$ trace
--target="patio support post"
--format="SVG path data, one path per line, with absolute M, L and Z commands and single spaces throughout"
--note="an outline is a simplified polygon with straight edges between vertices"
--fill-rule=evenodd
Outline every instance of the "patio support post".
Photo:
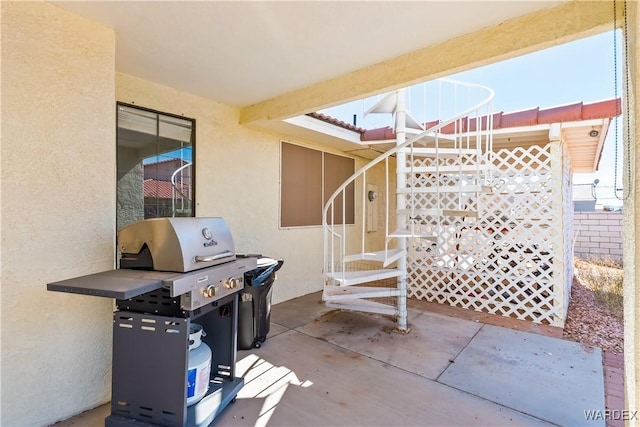
M 407 331 L 407 309 L 406 305 L 407 289 L 407 262 L 406 255 L 397 260 L 397 267 L 402 273 L 397 279 L 397 286 L 401 293 L 397 297 L 397 327 L 399 331 Z M 397 98 L 395 124 L 396 144 L 401 146 L 406 140 L 406 124 L 405 89 L 401 89 L 396 92 Z M 406 188 L 406 176 L 402 169 L 406 164 L 406 153 L 402 150 L 396 154 L 396 187 L 398 190 Z M 398 211 L 406 208 L 406 200 L 404 195 L 397 191 L 396 193 L 397 203 L 396 207 Z M 397 214 L 396 219 L 398 229 L 406 229 L 407 225 L 406 214 Z M 406 251 L 407 247 L 407 241 L 406 237 L 397 237 L 397 241 L 398 249 Z
M 552 255 L 551 263 L 553 286 L 553 306 L 555 310 L 552 323 L 555 326 L 563 327 L 566 315 L 565 306 L 565 298 L 567 294 L 565 291 L 565 263 L 564 256 L 566 243 L 564 237 L 564 214 L 563 191 L 563 152 L 561 138 L 561 126 L 557 123 L 553 123 L 550 128 L 549 135 L 551 175 L 553 216 L 553 222 L 549 225 L 556 228 L 552 234 Z
M 563 274 L 559 277 L 563 284 L 562 293 L 562 310 L 558 313 L 560 324 L 558 325 L 564 327 L 568 312 L 569 303 L 573 281 L 574 269 L 573 265 L 575 236 L 573 222 L 574 224 L 572 177 L 571 161 L 569 151 L 566 145 L 560 142 L 561 169 L 562 173 L 561 177 L 562 215 L 561 219 L 562 223 L 562 232 L 563 245 L 558 256 L 562 261 L 561 271 Z

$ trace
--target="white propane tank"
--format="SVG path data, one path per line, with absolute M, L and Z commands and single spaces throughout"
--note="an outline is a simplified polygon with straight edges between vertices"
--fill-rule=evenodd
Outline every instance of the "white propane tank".
M 212 352 L 209 346 L 201 341 L 201 337 L 206 335 L 201 325 L 195 323 L 191 323 L 189 332 L 189 349 L 187 379 L 187 406 L 193 405 L 202 399 L 208 390 L 210 378 L 212 356 Z

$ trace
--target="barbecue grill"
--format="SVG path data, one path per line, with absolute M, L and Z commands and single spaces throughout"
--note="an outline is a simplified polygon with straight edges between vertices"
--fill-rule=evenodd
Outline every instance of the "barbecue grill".
M 118 247 L 122 255 L 118 269 L 47 284 L 48 290 L 114 298 L 117 303 L 113 318 L 113 354 L 111 414 L 104 420 L 107 427 L 138 425 L 186 426 L 206 426 L 237 396 L 244 379 L 235 377 L 235 364 L 237 347 L 238 293 L 244 288 L 244 273 L 256 268 L 258 256 L 241 256 L 236 253 L 231 233 L 223 218 L 158 218 L 137 222 L 122 229 L 118 234 Z M 213 350 L 208 393 L 198 402 L 187 407 L 187 378 L 190 324 L 196 320 L 206 333 L 201 340 Z

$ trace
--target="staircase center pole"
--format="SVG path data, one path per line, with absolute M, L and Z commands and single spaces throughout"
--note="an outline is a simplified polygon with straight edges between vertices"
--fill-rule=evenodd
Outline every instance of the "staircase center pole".
M 397 278 L 397 288 L 401 291 L 397 298 L 397 308 L 398 312 L 397 321 L 397 328 L 401 331 L 407 331 L 407 306 L 406 302 L 407 294 L 407 263 L 406 259 L 407 237 L 397 237 L 398 249 L 405 251 L 405 255 L 397 260 L 397 267 L 402 274 Z M 406 118 L 405 89 L 398 89 L 397 94 L 396 115 L 395 122 L 396 144 L 401 146 L 406 140 Z M 400 170 L 406 166 L 406 154 L 403 149 L 396 153 L 396 186 L 398 190 L 406 188 L 406 175 Z M 396 214 L 397 228 L 403 230 L 408 229 L 406 214 Z M 404 210 L 406 207 L 406 201 L 405 196 L 398 191 L 396 191 L 397 210 Z

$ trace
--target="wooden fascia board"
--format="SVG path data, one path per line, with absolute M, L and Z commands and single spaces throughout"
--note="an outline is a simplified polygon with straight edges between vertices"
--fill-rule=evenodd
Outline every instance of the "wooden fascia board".
M 564 4 L 512 19 L 495 26 L 457 37 L 436 45 L 426 47 L 377 64 L 240 109 L 240 125 L 262 120 L 279 120 L 314 111 L 424 81 L 500 61 L 600 32 L 613 23 L 613 9 L 611 1 L 579 1 L 573 0 Z M 623 21 L 623 7 L 618 7 L 618 23 Z

